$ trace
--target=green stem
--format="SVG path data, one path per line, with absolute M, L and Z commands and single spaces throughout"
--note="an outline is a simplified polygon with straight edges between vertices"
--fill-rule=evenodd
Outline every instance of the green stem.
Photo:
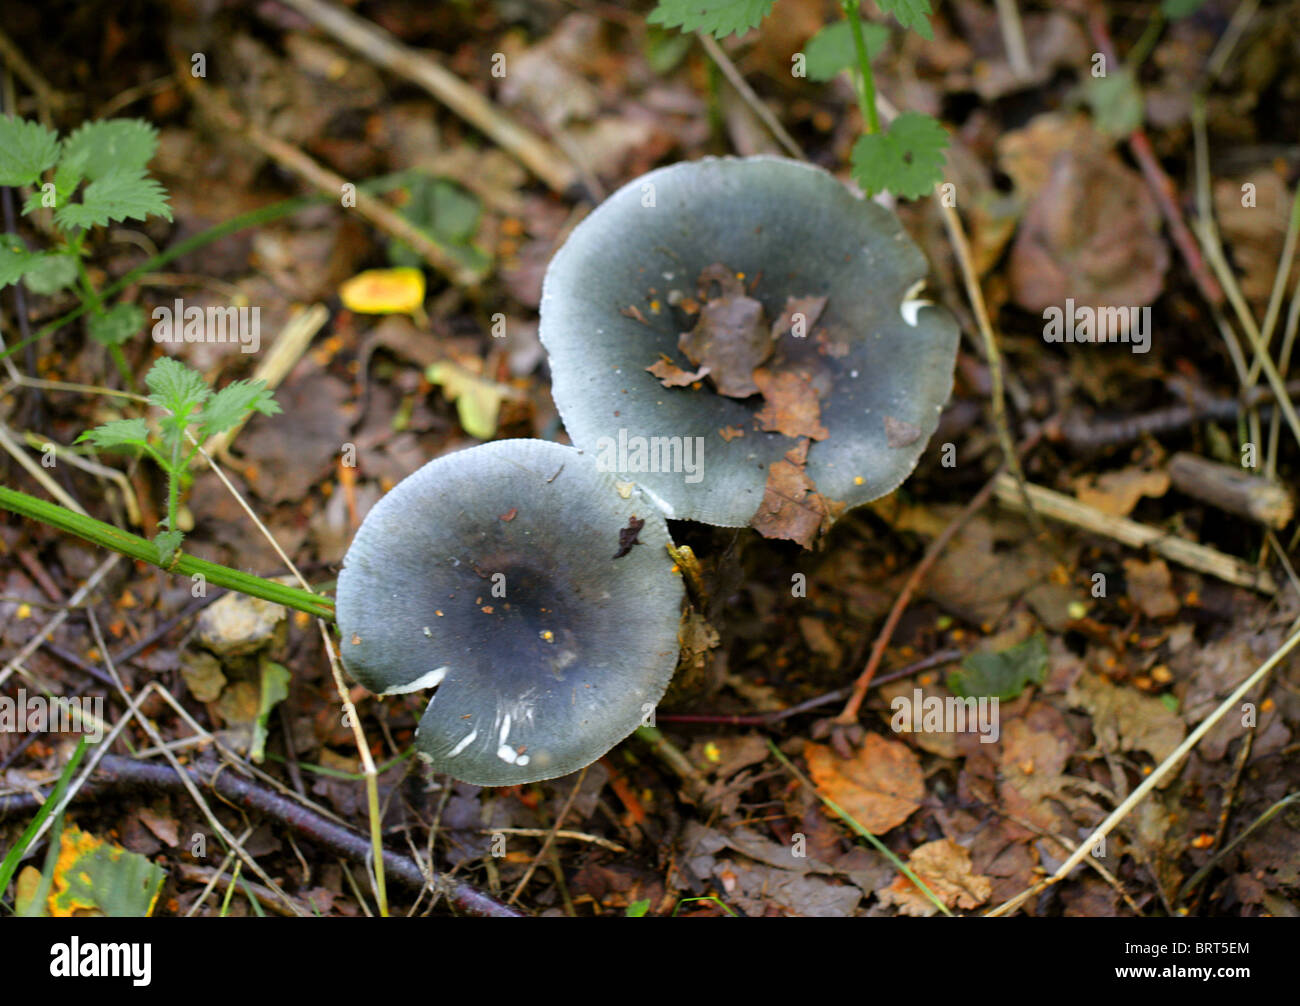
M 1157 10 L 1138 41 L 1130 51 L 1126 62 L 1132 73 L 1136 75 L 1137 71 L 1150 53 L 1161 33 L 1165 23 L 1163 14 Z
M 46 524 L 132 558 L 158 567 L 169 573 L 185 575 L 202 575 L 208 582 L 329 620 L 334 618 L 333 602 L 325 597 L 252 574 L 177 552 L 166 568 L 157 564 L 157 548 L 147 539 L 55 504 L 0 485 L 0 508 Z
M 857 83 L 860 110 L 864 120 L 865 131 L 869 134 L 882 132 L 876 106 L 874 80 L 863 32 L 858 0 L 841 0 L 841 7 L 851 26 L 858 65 Z

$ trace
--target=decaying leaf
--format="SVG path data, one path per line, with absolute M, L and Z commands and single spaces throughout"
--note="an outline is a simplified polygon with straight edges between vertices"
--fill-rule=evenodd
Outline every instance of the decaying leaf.
M 990 878 L 973 873 L 970 852 L 950 839 L 945 838 L 923 844 L 915 849 L 909 857 L 908 866 L 946 906 L 968 909 L 977 907 L 988 900 L 992 891 Z M 937 914 L 938 908 L 920 889 L 900 873 L 892 885 L 880 892 L 881 904 L 898 906 L 900 914 L 925 917 Z
M 52 888 L 47 907 L 51 915 L 57 917 L 94 916 L 125 917 L 145 917 L 151 914 L 165 878 L 165 872 L 145 857 L 106 842 L 69 824 L 63 831 L 59 856 L 53 874 Z
M 763 408 L 754 416 L 762 430 L 779 433 L 792 438 L 808 437 L 814 440 L 824 440 L 830 433 L 820 422 L 820 399 L 813 384 L 801 375 L 790 371 L 775 372 L 761 367 L 753 370 L 752 379 L 764 398 Z
M 1121 516 L 1128 516 L 1142 497 L 1162 497 L 1170 487 L 1170 479 L 1166 471 L 1135 467 L 1130 467 L 1114 472 L 1107 472 L 1094 480 L 1090 477 L 1079 478 L 1075 483 L 1075 491 L 1080 501 L 1106 513 Z
M 831 512 L 830 502 L 817 493 L 813 482 L 806 474 L 805 467 L 809 442 L 805 438 L 781 459 L 771 464 L 764 497 L 750 524 L 765 537 L 796 541 L 807 548 Z
M 1123 561 L 1128 596 L 1148 618 L 1163 618 L 1177 613 L 1180 609 L 1179 599 L 1172 590 L 1172 578 L 1166 562 L 1158 558 L 1149 563 L 1127 558 Z
M 810 774 L 820 794 L 832 800 L 868 830 L 876 834 L 884 833 L 904 822 L 920 805 L 925 793 L 922 771 L 916 755 L 907 745 L 868 732 L 862 745 L 851 759 L 841 759 L 830 747 L 809 743 L 804 750 Z
M 1083 673 L 1066 696 L 1071 706 L 1086 709 L 1092 716 L 1094 733 L 1100 748 L 1111 751 L 1146 751 L 1157 763 L 1170 755 L 1184 739 L 1185 727 L 1181 719 L 1157 697 L 1145 695 L 1136 689 L 1111 684 L 1099 676 Z
M 695 328 L 679 337 L 679 347 L 695 366 L 708 368 L 708 378 L 719 394 L 744 399 L 759 390 L 753 379 L 753 371 L 771 355 L 773 345 L 771 332 L 761 303 L 745 294 L 743 284 L 725 265 L 715 263 L 701 271 L 699 285 L 703 291 L 717 283 L 722 294 L 703 303 Z
M 789 297 L 781 314 L 772 327 L 772 338 L 777 339 L 789 334 L 796 338 L 806 338 L 813 330 L 827 303 L 827 297 L 810 296 L 801 298 Z
M 693 373 L 683 369 L 665 357 L 645 369 L 659 379 L 664 387 L 668 388 L 688 386 L 702 379 L 710 373 L 709 367 L 702 367 Z
M 459 421 L 467 434 L 486 441 L 495 435 L 502 400 L 512 393 L 510 389 L 483 377 L 452 361 L 444 360 L 434 364 L 427 369 L 426 376 L 430 382 L 441 386 L 447 399 L 456 403 Z

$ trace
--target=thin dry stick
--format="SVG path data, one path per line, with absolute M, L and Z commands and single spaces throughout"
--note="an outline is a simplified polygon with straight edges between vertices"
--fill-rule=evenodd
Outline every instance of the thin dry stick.
M 996 0 L 999 24 L 1009 64 L 1015 76 L 1023 80 L 1029 77 L 1032 71 L 1023 28 L 1016 0 Z
M 697 32 L 696 37 L 731 85 L 789 154 L 796 159 L 805 160 L 806 156 L 801 147 L 784 128 L 774 114 L 745 81 L 734 63 L 712 36 L 705 32 Z
M 382 834 L 377 781 L 378 773 L 357 712 L 350 698 L 339 661 L 326 623 L 318 617 L 317 622 L 330 664 L 333 678 L 347 721 L 351 728 L 363 765 L 373 848 L 372 876 L 380 913 L 384 918 L 389 915 L 384 870 Z M 312 588 L 244 497 L 229 480 L 222 469 L 197 441 L 187 433 L 191 441 L 216 475 L 267 540 L 304 590 L 312 592 Z
M 1159 765 L 1132 792 L 1094 831 L 1052 875 L 987 913 L 990 916 L 1002 916 L 1014 911 L 1027 900 L 1043 890 L 1065 878 L 1081 862 L 1090 855 L 1090 851 L 1154 788 L 1169 775 L 1172 770 L 1226 714 L 1242 700 L 1248 692 L 1277 666 L 1286 655 L 1300 643 L 1300 622 L 1293 629 L 1291 636 L 1215 710 Z
M 934 564 L 952 539 L 987 502 L 994 491 L 998 473 L 983 486 L 934 540 L 901 589 L 875 641 L 867 664 L 855 682 L 850 696 L 843 709 L 834 721 L 837 725 L 848 726 L 857 723 L 860 708 L 894 632 L 912 597 Z
M 541 847 L 508 900 L 507 905 L 514 904 L 523 892 L 541 860 L 549 850 L 585 779 L 589 766 L 585 766 L 580 772 L 565 803 L 557 816 L 554 824 L 547 835 Z
M 192 77 L 185 68 L 177 66 L 177 74 L 187 92 L 202 109 L 224 128 L 240 136 L 284 168 L 304 179 L 323 193 L 339 199 L 347 190 L 348 180 L 325 167 L 297 148 L 269 134 L 240 115 L 228 102 Z M 471 289 L 477 287 L 481 277 L 479 273 L 462 265 L 424 232 L 381 200 L 352 185 L 355 211 L 386 234 L 407 244 L 421 255 L 428 264 L 455 284 Z
M 577 831 L 533 828 L 504 828 L 481 829 L 479 833 L 485 835 L 503 834 L 525 837 L 544 837 L 552 834 L 557 839 L 573 840 L 595 845 L 613 852 L 622 854 L 628 851 L 624 846 L 605 838 Z
M 437 100 L 506 150 L 558 194 L 566 195 L 576 182 L 576 172 L 561 153 L 506 115 L 481 94 L 427 56 L 405 46 L 383 29 L 343 8 L 320 0 L 282 0 L 289 6 L 339 41 L 383 69 L 401 76 L 423 88 Z
M 1121 542 L 1136 548 L 1147 548 L 1169 560 L 1229 582 L 1268 594 L 1276 593 L 1277 587 L 1271 575 L 1233 556 L 1120 516 L 1105 513 L 1074 498 L 1030 483 L 1028 488 L 1035 505 L 1044 516 Z M 1006 475 L 998 475 L 994 481 L 999 501 L 1014 508 L 1020 505 L 1018 488 Z

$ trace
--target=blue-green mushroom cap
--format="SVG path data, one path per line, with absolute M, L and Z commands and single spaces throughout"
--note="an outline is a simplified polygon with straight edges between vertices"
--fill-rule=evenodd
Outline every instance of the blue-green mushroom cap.
M 696 295 L 697 276 L 715 262 L 744 277 L 748 295 L 762 302 L 767 318 L 778 319 L 790 298 L 826 297 L 825 309 L 805 338 L 779 338 L 784 364 L 812 375 L 827 436 L 809 443 L 806 472 L 821 495 L 852 508 L 894 490 L 914 470 L 950 393 L 959 331 L 950 313 L 919 298 L 928 269 L 924 257 L 890 211 L 853 193 L 825 170 L 800 162 L 766 156 L 746 158 L 711 158 L 657 169 L 623 186 L 577 226 L 547 268 L 541 305 L 540 337 L 550 357 L 554 399 L 573 444 L 597 455 L 658 499 L 668 517 L 739 527 L 750 522 L 763 500 L 770 467 L 798 443 L 784 433 L 763 431 L 754 419 L 764 399 L 725 397 L 706 385 L 667 388 L 645 369 L 665 355 L 689 371 L 677 340 L 695 321 L 676 306 Z M 628 445 L 654 443 L 675 445 L 673 437 L 703 450 L 692 473 L 673 463 L 649 472 Z
M 416 749 L 439 771 L 480 786 L 514 785 L 568 774 L 596 760 L 640 725 L 663 695 L 676 664 L 683 586 L 666 547 L 670 540 L 664 519 L 642 493 L 597 470 L 589 457 L 571 447 L 531 439 L 488 443 L 433 460 L 402 481 L 370 510 L 345 556 L 337 591 L 336 612 L 343 663 L 352 677 L 377 694 L 396 694 L 437 687 L 416 733 Z

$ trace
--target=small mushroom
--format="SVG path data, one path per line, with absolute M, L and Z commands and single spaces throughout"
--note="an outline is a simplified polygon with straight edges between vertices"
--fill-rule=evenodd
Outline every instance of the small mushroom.
M 577 449 L 535 440 L 505 440 L 436 458 L 402 481 L 371 509 L 349 548 L 338 582 L 336 612 L 342 657 L 349 674 L 376 694 L 396 694 L 437 687 L 419 726 L 416 748 L 439 771 L 477 785 L 513 785 L 564 775 L 592 763 L 636 728 L 663 695 L 676 664 L 683 588 L 666 547 L 670 541 L 665 521 L 646 497 L 619 486 Z M 637 542 L 617 558 L 628 526 L 638 527 Z
M 952 386 L 959 327 L 947 312 L 918 297 L 927 271 L 924 257 L 889 210 L 855 195 L 825 170 L 778 157 L 708 158 L 658 169 L 621 187 L 576 228 L 546 270 L 539 335 L 550 357 L 554 399 L 575 446 L 614 460 L 614 472 L 652 493 L 668 516 L 732 527 L 758 521 L 759 511 L 802 485 L 828 502 L 828 516 L 894 490 L 914 470 Z M 662 462 L 675 439 L 703 449 L 694 472 Z M 728 302 L 706 300 L 722 265 L 743 287 L 722 292 Z M 771 352 L 756 327 L 759 319 L 770 319 Z M 624 444 L 651 444 L 641 459 Z

